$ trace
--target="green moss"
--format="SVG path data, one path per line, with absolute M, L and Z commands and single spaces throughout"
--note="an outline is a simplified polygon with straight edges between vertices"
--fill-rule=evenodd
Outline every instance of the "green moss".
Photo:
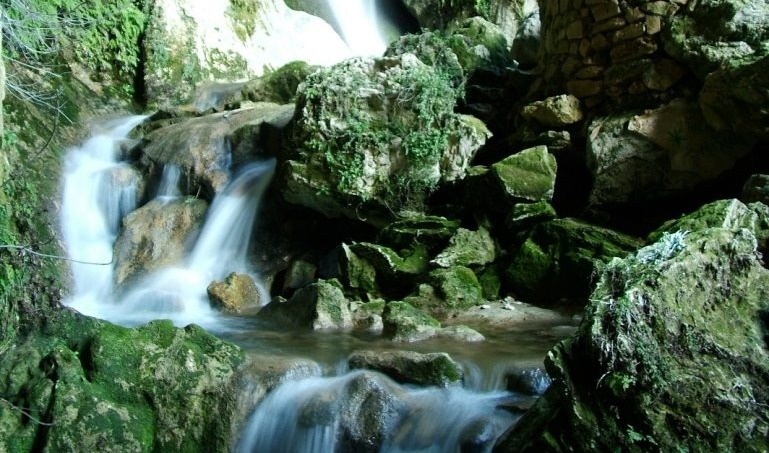
M 471 269 L 461 266 L 454 266 L 447 269 L 437 269 L 429 273 L 430 280 L 433 286 L 437 289 L 438 295 L 443 301 L 442 306 L 432 308 L 437 313 L 444 313 L 454 310 L 461 310 L 479 304 L 483 301 L 483 296 L 481 287 L 475 274 Z
M 243 89 L 244 96 L 253 101 L 269 101 L 284 104 L 296 101 L 296 94 L 298 86 L 317 68 L 302 61 L 293 61 L 275 70 L 266 71 L 263 76 L 248 82 Z
M 549 201 L 553 196 L 556 174 L 556 164 L 555 157 L 550 154 L 545 146 L 540 146 L 519 152 L 492 165 L 490 174 L 501 188 L 503 195 L 513 202 L 522 201 Z
M 449 240 L 459 228 L 460 223 L 456 220 L 435 216 L 420 216 L 401 219 L 391 223 L 382 229 L 378 236 L 378 240 L 385 244 L 398 248 L 404 248 L 409 247 L 416 243 L 421 244 L 431 250 L 445 246 Z
M 382 315 L 384 327 L 383 332 L 384 335 L 390 337 L 395 341 L 411 342 L 418 341 L 433 336 L 440 327 L 440 322 L 418 309 L 405 302 L 393 301 L 386 304 Z
M 258 24 L 257 20 L 258 14 L 261 8 L 260 0 L 229 0 L 230 5 L 227 11 L 228 16 L 232 22 L 235 33 L 241 41 L 246 42 L 254 33 Z

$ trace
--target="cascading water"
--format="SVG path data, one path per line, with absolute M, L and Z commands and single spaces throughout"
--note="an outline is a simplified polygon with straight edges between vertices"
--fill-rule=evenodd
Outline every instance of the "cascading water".
M 344 40 L 356 56 L 380 56 L 386 49 L 387 43 L 379 28 L 379 21 L 377 17 L 376 0 L 360 0 L 356 1 L 344 0 L 326 0 L 334 15 Z
M 162 200 L 169 200 L 180 196 L 181 194 L 179 187 L 179 182 L 181 174 L 181 169 L 175 165 L 168 164 L 164 166 L 156 197 Z
M 67 154 L 64 164 L 64 183 L 61 216 L 62 231 L 68 255 L 72 263 L 72 271 L 74 287 L 74 296 L 69 302 L 81 311 L 88 312 L 96 305 L 111 298 L 113 273 L 112 260 L 113 244 L 117 235 L 122 217 L 136 206 L 138 186 L 138 179 L 133 176 L 130 167 L 117 160 L 119 144 L 133 128 L 144 120 L 146 116 L 134 116 L 109 123 L 80 147 L 71 149 Z

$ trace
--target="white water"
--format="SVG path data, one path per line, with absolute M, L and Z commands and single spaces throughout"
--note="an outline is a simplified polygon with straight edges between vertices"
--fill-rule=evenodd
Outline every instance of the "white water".
M 359 56 L 381 56 L 387 47 L 387 43 L 379 28 L 379 21 L 377 16 L 375 0 L 360 0 L 356 1 L 346 0 L 326 0 L 341 30 L 342 36 L 354 55 Z
M 189 255 L 183 262 L 143 277 L 123 294 L 116 294 L 113 277 L 113 248 L 123 217 L 137 207 L 138 174 L 126 163 L 117 161 L 119 144 L 133 128 L 147 117 L 135 116 L 108 124 L 80 147 L 69 150 L 65 162 L 61 221 L 65 245 L 72 263 L 73 293 L 65 303 L 86 314 L 122 324 L 135 324 L 161 318 L 171 319 L 178 326 L 195 323 L 212 328 L 221 328 L 219 314 L 209 306 L 206 289 L 212 281 L 222 279 L 231 272 L 248 273 L 257 284 L 263 303 L 269 299 L 258 275 L 248 264 L 247 255 L 252 227 L 259 207 L 259 200 L 274 171 L 275 160 L 250 164 L 243 168 L 223 191 L 215 196 L 201 232 Z M 181 196 L 178 186 L 180 171 L 178 167 L 166 166 L 156 195 L 162 199 Z
M 467 448 L 473 439 L 483 441 L 470 451 L 491 451 L 494 441 L 517 418 L 512 414 L 497 407 L 514 396 L 506 392 L 475 393 L 459 387 L 441 388 L 436 387 L 420 388 L 400 386 L 384 376 L 370 371 L 357 371 L 337 377 L 315 377 L 286 383 L 270 393 L 250 417 L 237 449 L 238 453 L 257 452 L 288 452 L 323 453 L 350 449 L 350 445 L 339 445 L 345 430 L 354 431 L 365 423 L 382 428 L 370 430 L 369 436 L 381 434 L 379 451 L 386 453 L 415 452 L 448 452 L 459 451 L 462 444 Z

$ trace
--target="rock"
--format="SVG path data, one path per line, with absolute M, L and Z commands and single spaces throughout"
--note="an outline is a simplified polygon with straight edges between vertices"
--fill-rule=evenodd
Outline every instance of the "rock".
M 541 30 L 541 23 L 538 8 L 526 15 L 522 20 L 522 22 L 515 35 L 512 46 L 512 56 L 519 64 L 523 68 L 533 68 L 538 64 Z
M 242 91 L 245 82 L 227 83 L 206 82 L 201 84 L 196 87 L 192 105 L 195 114 L 200 115 L 215 112 L 221 112 L 225 110 L 234 110 L 240 108 L 244 98 Z
M 740 200 L 746 203 L 760 202 L 769 206 L 769 175 L 761 174 L 755 174 L 750 176 L 744 185 L 740 196 Z
M 257 318 L 281 325 L 309 328 L 316 330 L 348 329 L 353 326 L 349 303 L 346 299 L 338 281 L 332 280 L 318 280 L 317 282 L 296 291 L 289 301 L 283 302 L 275 299 L 258 312 Z
M 582 120 L 584 116 L 581 103 L 579 99 L 572 95 L 560 95 L 547 98 L 543 100 L 534 102 L 523 107 L 521 114 L 524 118 L 535 120 L 547 127 L 554 127 L 558 128 L 567 126 L 578 122 Z
M 672 16 L 670 22 L 662 36 L 665 50 L 677 60 L 686 63 L 693 72 L 702 79 L 709 73 L 723 66 L 729 66 L 731 62 L 755 53 L 769 37 L 769 6 L 763 0 L 731 1 L 709 0 L 689 9 L 685 13 Z
M 196 185 L 201 186 L 212 194 L 224 188 L 229 181 L 229 171 L 232 166 L 252 160 L 258 153 L 256 146 L 260 144 L 262 126 L 271 125 L 277 128 L 285 127 L 286 115 L 290 116 L 293 112 L 293 106 L 268 103 L 259 103 L 246 108 L 189 119 L 154 131 L 147 135 L 142 162 L 149 167 L 162 167 L 167 164 L 177 165 L 181 170 L 184 178 L 194 183 L 191 189 Z
M 633 200 L 663 200 L 672 194 L 689 192 L 699 184 L 713 179 L 732 167 L 739 158 L 746 155 L 753 147 L 751 139 L 713 130 L 707 126 L 697 105 L 682 99 L 677 99 L 660 108 L 642 113 L 598 118 L 590 124 L 588 132 L 588 164 L 594 180 L 590 201 L 597 204 L 623 203 Z
M 382 315 L 386 303 L 384 300 L 380 299 L 369 302 L 353 305 L 352 311 L 353 319 L 356 328 L 361 328 L 368 331 L 376 333 L 380 333 L 384 329 Z
M 386 304 L 382 317 L 383 319 L 383 335 L 391 338 L 396 342 L 406 342 L 408 343 L 420 341 L 433 337 L 437 334 L 441 327 L 440 323 L 420 310 L 404 302 L 393 301 Z
M 228 313 L 241 313 L 245 308 L 258 306 L 260 302 L 260 295 L 254 281 L 250 276 L 243 274 L 231 273 L 222 281 L 216 281 L 211 283 L 207 288 L 207 292 L 211 305 L 221 311 Z
M 519 203 L 514 205 L 511 209 L 509 214 L 506 219 L 506 225 L 516 231 L 523 231 L 539 223 L 543 223 L 547 221 L 555 219 L 557 215 L 555 210 L 549 202 L 545 201 L 540 201 L 533 203 Z
M 125 217 L 122 229 L 115 243 L 115 268 L 114 273 L 116 285 L 123 286 L 141 276 L 165 266 L 181 262 L 190 238 L 198 229 L 202 223 L 207 209 L 207 203 L 203 200 L 197 199 L 160 201 L 156 199 L 135 210 Z
M 752 203 L 747 205 L 736 199 L 725 199 L 706 204 L 695 211 L 673 220 L 666 222 L 655 231 L 649 234 L 649 241 L 654 242 L 659 241 L 664 235 L 678 233 L 684 236 L 690 232 L 713 228 L 724 228 L 734 230 L 744 228 L 749 230 L 757 238 L 759 246 L 763 251 L 769 244 L 769 207 L 762 203 Z
M 149 101 L 153 104 L 167 104 L 186 101 L 194 86 L 202 80 L 230 82 L 262 75 L 265 69 L 278 68 L 292 61 L 304 61 L 310 64 L 330 65 L 352 55 L 350 49 L 328 23 L 317 17 L 288 8 L 283 1 L 269 0 L 257 2 L 226 2 L 214 4 L 198 1 L 159 0 L 152 7 L 143 43 L 146 50 L 145 79 Z
M 287 269 L 283 287 L 284 290 L 295 290 L 307 286 L 316 280 L 317 266 L 311 262 L 301 259 L 293 260 Z
M 234 345 L 221 341 L 194 325 L 181 329 L 174 328 L 170 321 L 155 321 L 136 329 L 128 329 L 66 311 L 62 311 L 49 321 L 44 331 L 34 335 L 24 344 L 4 355 L 0 368 L 0 392 L 4 400 L 0 418 L 0 448 L 19 449 L 36 448 L 52 451 L 149 451 L 157 448 L 168 451 L 225 451 L 231 443 L 230 431 L 235 413 L 233 394 L 236 386 L 237 368 L 243 360 L 243 352 Z M 24 412 L 8 410 L 7 403 L 24 408 Z M 28 414 L 44 424 L 31 423 Z
M 442 302 L 439 306 L 428 307 L 436 314 L 444 314 L 467 308 L 481 304 L 483 300 L 482 289 L 475 274 L 471 269 L 461 266 L 455 266 L 444 269 L 437 269 L 430 272 L 429 277 L 433 287 L 437 290 L 437 294 Z
M 428 0 L 403 0 L 403 4 L 411 15 L 416 18 L 421 28 L 435 30 L 451 29 L 468 18 L 478 16 L 499 26 L 503 35 L 511 38 L 515 36 L 522 16 L 536 8 L 536 2 L 526 1 L 481 2 L 471 1 L 460 1 L 436 3 Z
M 508 391 L 522 393 L 526 395 L 536 396 L 541 395 L 548 389 L 551 384 L 552 380 L 549 376 L 546 371 L 541 368 L 530 368 L 514 370 L 506 376 L 506 387 Z
M 767 292 L 769 276 L 757 254 L 755 237 L 747 230 L 712 228 L 691 233 L 673 245 L 669 236 L 624 259 L 614 259 L 603 272 L 576 336 L 557 345 L 548 355 L 545 363 L 554 383 L 497 446 L 498 451 L 610 450 L 619 446 L 632 450 L 653 449 L 663 451 L 685 448 L 690 451 L 764 451 L 769 424 L 761 410 L 769 401 L 769 356 L 766 334 Z
M 445 268 L 455 266 L 471 266 L 475 265 L 480 266 L 493 262 L 495 258 L 495 244 L 487 229 L 481 227 L 478 231 L 473 231 L 461 228 L 457 232 L 451 239 L 449 245 L 429 263 Z
M 769 139 L 769 115 L 763 107 L 769 102 L 769 95 L 763 87 L 769 86 L 769 56 L 765 55 L 761 57 L 750 57 L 739 60 L 730 60 L 730 64 L 711 73 L 706 78 L 699 97 L 699 103 L 706 121 L 714 130 L 765 140 Z
M 427 253 L 423 248 L 419 247 L 407 252 L 409 255 L 403 257 L 390 248 L 377 244 L 361 242 L 356 242 L 350 245 L 350 249 L 358 256 L 370 263 L 376 270 L 378 274 L 392 277 L 405 278 L 413 277 L 421 274 L 426 271 L 428 260 Z
M 459 221 L 437 216 L 416 216 L 397 220 L 387 225 L 379 232 L 377 241 L 398 249 L 411 247 L 416 243 L 423 245 L 430 250 L 445 246 L 458 229 L 460 225 Z
M 424 354 L 412 351 L 380 351 L 357 351 L 348 357 L 348 366 L 352 369 L 367 369 L 382 372 L 398 382 L 408 384 L 444 386 L 461 381 L 463 374 L 462 367 L 446 353 L 430 353 Z
M 436 337 L 449 339 L 455 341 L 460 341 L 468 343 L 475 343 L 485 341 L 485 337 L 480 333 L 470 327 L 463 325 L 454 325 L 450 326 L 444 327 L 437 333 Z
M 242 89 L 243 96 L 248 99 L 255 102 L 273 102 L 279 104 L 287 104 L 296 102 L 296 94 L 299 84 L 305 80 L 307 76 L 319 68 L 302 61 L 292 61 L 275 70 L 266 72 L 263 76 L 251 80 L 244 85 Z
M 536 226 L 518 249 L 513 252 L 506 276 L 509 283 L 516 294 L 524 300 L 532 303 L 548 305 L 566 298 L 578 304 L 584 303 L 592 287 L 592 279 L 603 263 L 608 262 L 612 257 L 623 256 L 642 245 L 639 240 L 608 229 L 589 224 L 573 219 L 556 219 Z
M 571 320 L 562 314 L 552 310 L 538 307 L 512 299 L 512 296 L 501 301 L 497 301 L 486 304 L 489 308 L 483 309 L 479 306 L 472 307 L 457 314 L 449 320 L 452 323 L 467 324 L 475 326 L 481 326 L 485 329 L 510 331 L 538 323 L 544 325 L 554 325 L 558 323 L 567 324 L 572 324 Z M 566 335 L 554 335 L 559 338 Z
M 298 156 L 287 163 L 282 192 L 287 201 L 314 209 L 330 217 L 343 216 L 376 224 L 388 223 L 395 213 L 421 207 L 427 194 L 441 184 L 461 179 L 471 159 L 490 134 L 483 123 L 474 118 L 453 113 L 457 92 L 440 72 L 422 63 L 413 54 L 405 54 L 395 58 L 369 59 L 355 59 L 315 72 L 300 85 L 293 139 L 299 150 Z
M 501 191 L 509 204 L 524 201 L 534 202 L 551 200 L 554 192 L 556 172 L 556 158 L 550 154 L 545 146 L 537 146 L 510 156 L 492 165 L 489 174 L 494 183 L 501 187 Z
M 366 293 L 370 293 L 375 294 L 379 292 L 376 279 L 377 273 L 377 269 L 367 260 L 362 258 L 355 253 L 348 244 L 343 243 L 337 247 L 327 256 L 321 261 L 320 276 L 323 278 L 336 278 L 348 288 L 360 290 Z M 400 256 L 396 258 L 400 261 Z
M 146 184 L 140 172 L 130 166 L 123 164 L 102 170 L 98 190 L 100 191 L 99 206 L 105 214 L 105 219 L 109 226 L 114 231 L 118 230 L 124 217 L 135 208 L 146 192 Z

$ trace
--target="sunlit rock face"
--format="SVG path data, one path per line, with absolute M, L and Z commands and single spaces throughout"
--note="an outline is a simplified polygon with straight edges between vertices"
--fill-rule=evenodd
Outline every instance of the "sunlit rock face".
M 175 101 L 186 101 L 196 83 L 204 80 L 233 81 L 261 75 L 268 70 L 278 68 L 291 61 L 300 60 L 313 64 L 330 65 L 353 55 L 350 48 L 328 23 L 307 13 L 290 9 L 280 0 L 212 2 L 203 0 L 157 0 L 148 23 L 145 41 L 147 56 L 145 77 L 148 100 L 152 103 L 163 104 Z

